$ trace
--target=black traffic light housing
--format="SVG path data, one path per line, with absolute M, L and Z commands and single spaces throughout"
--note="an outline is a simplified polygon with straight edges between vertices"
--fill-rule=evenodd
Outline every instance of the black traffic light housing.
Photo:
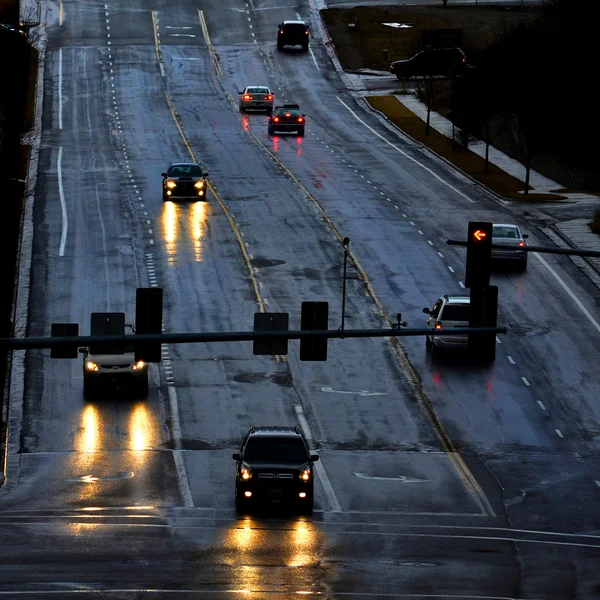
M 135 333 L 140 335 L 147 334 L 162 334 L 163 310 L 163 289 L 156 287 L 154 288 L 136 288 L 136 295 Z M 147 362 L 161 362 L 161 346 L 160 342 L 152 342 L 150 343 L 136 344 L 135 357 L 136 361 L 143 360 Z
M 302 302 L 301 309 L 301 331 L 326 331 L 328 328 L 328 302 L 312 302 Z M 328 339 L 325 337 L 311 337 L 302 338 L 300 342 L 300 361 L 327 361 L 327 347 Z
M 491 252 L 493 229 L 493 224 L 488 222 L 469 222 L 468 227 L 467 250 L 465 285 L 466 288 L 483 288 L 489 286 L 491 265 Z

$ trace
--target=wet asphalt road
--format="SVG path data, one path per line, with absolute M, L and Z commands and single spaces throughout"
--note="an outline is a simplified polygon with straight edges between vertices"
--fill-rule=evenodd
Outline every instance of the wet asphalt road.
M 253 356 L 250 344 L 169 346 L 151 372 L 148 400 L 108 395 L 92 403 L 82 400 L 81 362 L 50 360 L 47 352 L 30 352 L 26 359 L 22 421 L 11 426 L 8 482 L 0 493 L 0 597 L 69 597 L 103 590 L 106 598 L 245 597 L 287 598 L 299 592 L 328 597 L 598 597 L 600 582 L 595 568 L 600 554 L 599 387 L 592 368 L 600 356 L 598 290 L 566 257 L 532 255 L 527 273 L 495 273 L 492 281 L 500 287 L 500 323 L 508 327 L 492 366 L 469 365 L 459 360 L 431 361 L 421 339 L 330 341 L 327 363 L 300 363 L 295 341 L 287 358 Z M 317 35 L 308 54 L 275 51 L 276 24 L 299 13 L 318 31 L 312 6 L 235 2 L 141 2 L 48 5 L 43 124 L 35 206 L 28 335 L 48 334 L 53 321 L 79 322 L 86 334 L 91 311 L 125 311 L 133 321 L 136 286 L 158 285 L 164 289 L 166 331 L 250 330 L 256 310 L 289 311 L 291 326 L 298 326 L 301 300 L 328 300 L 331 328 L 340 324 L 342 237 L 349 236 L 353 253 L 345 314 L 347 327 L 382 327 L 400 311 L 411 327 L 424 325 L 422 310 L 443 293 L 462 291 L 464 250 L 444 245 L 447 238 L 464 238 L 468 219 L 519 223 L 535 245 L 549 243 L 542 229 L 524 220 L 522 208 L 498 202 L 366 111 L 361 99 L 347 92 Z M 237 518 L 233 506 L 233 452 L 250 424 L 296 424 L 321 456 L 314 517 L 301 519 L 274 506 L 255 516 Z M 251 83 L 271 85 L 277 100 L 299 102 L 307 116 L 307 137 L 267 137 L 265 115 L 237 113 L 237 91 Z M 162 203 L 159 178 L 169 162 L 195 157 L 210 172 L 211 190 L 207 203 Z

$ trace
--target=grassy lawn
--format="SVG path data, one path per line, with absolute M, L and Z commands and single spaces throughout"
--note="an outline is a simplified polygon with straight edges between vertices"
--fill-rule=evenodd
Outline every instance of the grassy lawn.
M 346 70 L 370 69 L 389 71 L 389 61 L 411 57 L 422 48 L 421 32 L 432 29 L 462 29 L 462 46 L 468 56 L 492 44 L 506 29 L 526 20 L 536 19 L 539 11 L 532 7 L 499 8 L 495 7 L 413 7 L 390 6 L 386 7 L 357 7 L 348 9 L 336 8 L 320 11 L 341 63 Z M 525 184 L 490 163 L 488 173 L 484 173 L 484 159 L 434 130 L 426 137 L 424 122 L 400 103 L 394 96 L 373 96 L 367 99 L 373 108 L 383 113 L 388 119 L 414 139 L 426 146 L 484 185 L 503 197 L 528 201 L 541 200 L 547 201 L 564 199 L 561 195 L 530 193 L 526 197 L 521 193 Z M 410 24 L 412 28 L 404 29 L 392 28 L 381 23 L 397 23 Z M 354 23 L 357 18 L 355 29 L 348 27 L 348 23 Z M 443 114 L 447 112 L 442 105 L 438 110 Z
M 441 7 L 423 7 L 382 6 L 378 7 L 333 8 L 322 10 L 321 14 L 343 67 L 348 70 L 363 69 L 389 70 L 389 61 L 408 58 L 422 49 L 421 35 L 423 31 L 434 29 L 462 29 L 462 47 L 468 56 L 486 47 L 496 40 L 501 33 L 520 22 L 535 19 L 540 11 L 534 7 L 517 7 L 509 8 L 483 6 L 479 7 L 450 6 L 445 9 Z M 409 29 L 400 29 L 387 26 L 382 23 L 400 23 L 412 25 Z M 349 28 L 348 24 L 353 22 L 358 19 L 356 28 Z

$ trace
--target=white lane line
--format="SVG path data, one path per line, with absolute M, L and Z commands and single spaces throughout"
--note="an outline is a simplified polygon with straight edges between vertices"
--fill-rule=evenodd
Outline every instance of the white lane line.
M 63 120 L 62 116 L 63 110 L 62 85 L 62 81 L 63 77 L 62 72 L 62 46 L 59 50 L 59 62 L 58 71 L 59 69 L 58 78 L 58 119 L 59 129 L 63 129 Z
M 540 401 L 538 400 L 537 402 L 541 409 L 545 411 L 546 411 L 546 408 L 542 401 Z
M 443 259 L 444 257 L 443 253 L 442 253 L 438 251 L 437 253 L 439 257 Z
M 430 240 L 427 241 L 430 246 L 432 246 L 435 244 Z
M 599 480 L 595 480 L 595 483 L 598 487 L 600 490 L 600 482 Z
M 463 282 L 461 281 L 457 282 L 459 283 L 459 285 L 461 288 L 465 288 L 465 286 Z
M 502 343 L 499 337 L 497 336 L 496 335 L 496 340 L 498 344 L 501 344 Z
M 582 303 L 567 285 L 541 255 L 535 252 L 533 253 L 542 263 L 554 277 L 559 283 L 580 309 L 592 324 L 599 333 L 600 331 L 600 325 L 592 316 Z
M 354 117 L 368 129 L 390 146 L 407 158 L 425 170 L 436 179 L 459 195 L 467 200 L 471 203 L 475 203 L 475 201 L 470 198 L 465 194 L 443 179 L 433 171 L 418 161 L 389 141 L 361 119 L 341 98 L 337 97 L 338 101 L 340 101 Z
M 560 430 L 559 429 L 555 429 L 555 431 L 560 438 L 563 439 L 564 437 L 564 436 Z
M 530 386 L 530 384 L 526 378 L 525 377 L 521 377 L 522 380 L 526 386 Z
M 315 56 L 312 49 L 309 44 L 309 52 L 316 67 L 320 72 L 320 68 L 318 64 Z
M 166 75 L 163 63 L 161 62 L 159 62 L 159 66 L 161 75 L 161 77 L 165 78 L 166 76 Z
M 515 362 L 511 356 L 507 356 L 508 361 L 513 365 L 515 365 Z
M 418 229 L 418 233 L 421 235 L 424 235 L 423 231 L 419 230 Z
M 452 267 L 448 265 L 447 267 L 450 272 L 453 273 L 455 272 L 453 268 Z
M 322 464 L 323 463 L 319 461 L 314 464 L 319 478 L 323 486 L 325 493 L 328 498 L 331 508 L 333 512 L 341 512 L 341 507 L 328 477 Z M 311 430 L 301 405 L 293 405 L 296 413 L 302 430 L 310 446 L 314 440 Z
M 61 145 L 59 148 L 57 163 L 57 169 L 59 193 L 61 206 L 62 218 L 62 230 L 59 251 L 59 256 L 64 256 L 66 242 L 68 230 L 68 218 L 62 179 L 62 153 L 63 149 Z
M 179 412 L 176 388 L 172 387 L 168 387 L 168 391 L 171 416 L 171 426 L 174 446 L 173 455 L 176 469 L 179 488 L 185 507 L 193 507 L 194 505 L 185 467 L 181 453 L 181 429 L 179 417 Z

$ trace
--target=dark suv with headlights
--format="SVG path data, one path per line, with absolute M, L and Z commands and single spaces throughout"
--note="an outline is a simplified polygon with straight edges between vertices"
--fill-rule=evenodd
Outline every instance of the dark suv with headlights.
M 314 495 L 314 462 L 319 460 L 319 455 L 311 455 L 305 438 L 297 427 L 263 426 L 258 427 L 252 426 L 244 438 L 240 452 L 232 454 L 236 464 L 235 502 L 237 511 L 242 512 L 261 503 L 279 502 L 292 504 L 302 512 L 308 513 L 312 512 Z
M 186 199 L 201 200 L 206 198 L 207 186 L 206 178 L 209 174 L 202 171 L 200 165 L 193 163 L 171 163 L 167 171 L 161 174 L 163 178 L 162 187 L 162 197 L 164 201 L 179 199 Z

